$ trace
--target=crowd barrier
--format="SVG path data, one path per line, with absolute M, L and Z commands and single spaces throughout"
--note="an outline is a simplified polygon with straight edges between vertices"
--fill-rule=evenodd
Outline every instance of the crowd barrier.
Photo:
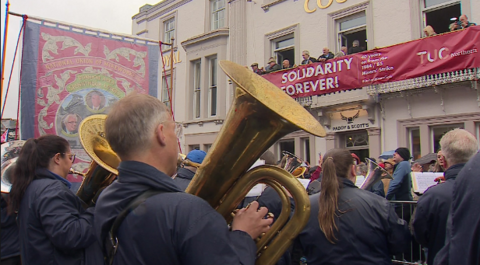
M 397 255 L 393 257 L 392 262 L 394 264 L 404 264 L 411 265 L 426 264 L 426 249 L 417 242 L 414 238 L 412 233 L 411 241 L 410 241 L 407 249 L 401 255 Z M 391 204 L 395 205 L 395 211 L 399 217 L 407 222 L 411 232 L 411 220 L 414 215 L 414 212 L 417 205 L 417 201 L 390 201 Z

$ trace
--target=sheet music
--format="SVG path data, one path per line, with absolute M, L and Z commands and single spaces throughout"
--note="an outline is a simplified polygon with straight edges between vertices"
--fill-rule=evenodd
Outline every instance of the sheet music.
M 255 197 L 260 196 L 265 188 L 266 184 L 263 184 L 261 183 L 256 185 L 247 193 L 246 197 Z
M 414 192 L 417 192 L 422 194 L 424 193 L 426 189 L 437 184 L 437 182 L 433 181 L 438 177 L 443 176 L 444 172 L 412 172 L 411 175 Z
M 310 179 L 305 179 L 297 178 L 304 187 L 306 189 L 310 182 Z
M 355 186 L 360 187 L 361 187 L 361 186 L 363 183 L 365 179 L 365 176 L 361 175 L 357 175 L 356 178 Z

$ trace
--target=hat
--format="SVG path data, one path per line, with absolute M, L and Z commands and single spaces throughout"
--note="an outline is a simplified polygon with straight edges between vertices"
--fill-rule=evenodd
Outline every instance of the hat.
M 385 169 L 385 164 L 383 163 L 378 163 L 378 164 L 381 168 Z
M 276 60 L 273 58 L 272 58 L 267 62 L 269 63 L 273 63 L 271 62 L 276 63 Z
M 258 63 L 253 63 L 252 62 L 251 67 L 256 66 L 258 66 Z
M 409 149 L 402 147 L 395 149 L 395 153 L 396 153 L 406 161 L 410 160 L 411 156 Z
M 191 150 L 185 158 L 195 163 L 201 164 L 203 161 L 207 153 L 201 150 Z
M 351 153 L 351 154 L 353 158 L 354 160 L 355 158 L 355 160 L 357 164 L 357 165 L 361 163 L 359 162 L 361 162 L 359 157 L 354 153 Z

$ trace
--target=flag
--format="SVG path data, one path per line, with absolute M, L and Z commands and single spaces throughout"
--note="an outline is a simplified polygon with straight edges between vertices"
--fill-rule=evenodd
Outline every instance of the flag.
M 2 135 L 1 138 L 1 142 L 2 144 L 8 141 L 8 137 L 9 129 L 6 129 Z

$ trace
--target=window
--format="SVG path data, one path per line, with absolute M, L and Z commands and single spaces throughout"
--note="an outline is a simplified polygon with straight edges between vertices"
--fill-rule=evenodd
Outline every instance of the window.
M 428 25 L 432 26 L 434 30 L 437 34 L 449 32 L 449 25 L 453 22 L 454 19 L 458 19 L 461 14 L 460 0 L 419 0 L 422 1 L 423 21 L 424 22 L 423 27 L 425 27 Z M 424 34 L 422 29 L 422 38 Z
M 217 58 L 215 57 L 209 59 L 209 95 L 208 99 L 209 111 L 209 116 L 216 116 L 217 112 Z
M 169 95 L 171 95 L 173 90 L 170 86 L 171 82 L 170 84 L 171 80 L 170 75 L 167 76 L 162 78 L 162 90 L 161 99 L 164 104 L 170 109 L 170 104 Z
M 274 57 L 278 58 L 277 59 L 277 64 L 282 65 L 283 60 L 289 60 L 291 66 L 295 65 L 295 46 L 293 34 L 291 34 L 278 39 L 274 39 L 273 45 Z
M 303 140 L 302 138 L 303 146 L 303 160 L 308 162 L 310 165 L 311 160 L 310 159 L 310 143 L 309 138 L 304 138 Z
M 464 129 L 464 125 L 462 124 L 450 124 L 452 125 L 443 126 L 439 126 L 431 127 L 431 135 L 433 151 L 435 153 L 437 153 L 440 148 L 440 141 L 444 134 L 451 130 L 458 128 Z
M 194 95 L 193 100 L 194 109 L 193 107 L 194 113 L 193 117 L 198 118 L 200 118 L 201 106 L 201 61 L 199 60 L 194 62 L 193 63 L 193 78 L 194 76 L 193 85 L 194 83 L 193 91 Z
M 195 145 L 190 145 L 188 146 L 189 152 L 195 150 L 200 150 L 200 146 L 197 144 Z
M 163 41 L 167 43 L 171 43 L 172 40 L 171 40 L 175 33 L 175 17 L 174 17 L 170 19 L 169 19 L 164 22 L 164 30 Z
M 336 20 L 337 31 L 338 35 L 338 45 L 337 50 L 340 51 L 340 49 L 343 45 L 349 49 L 349 53 L 351 52 L 350 48 L 353 47 L 353 42 L 358 40 L 359 44 L 359 51 L 367 50 L 367 42 L 366 19 L 366 15 L 365 11 L 362 11 Z
M 421 157 L 421 150 L 420 133 L 420 129 L 417 127 L 413 128 L 409 128 L 408 130 L 409 140 L 409 147 L 411 151 L 413 158 L 413 160 L 415 160 Z
M 224 27 L 225 15 L 225 0 L 212 0 L 211 3 L 211 16 L 212 14 L 211 21 L 211 30 L 215 30 Z
M 359 147 L 368 146 L 368 134 L 366 131 L 364 132 L 352 134 L 346 134 L 345 137 L 345 147 L 348 148 L 355 147 Z
M 212 146 L 212 144 L 204 144 L 204 149 L 207 154 L 208 152 Z

